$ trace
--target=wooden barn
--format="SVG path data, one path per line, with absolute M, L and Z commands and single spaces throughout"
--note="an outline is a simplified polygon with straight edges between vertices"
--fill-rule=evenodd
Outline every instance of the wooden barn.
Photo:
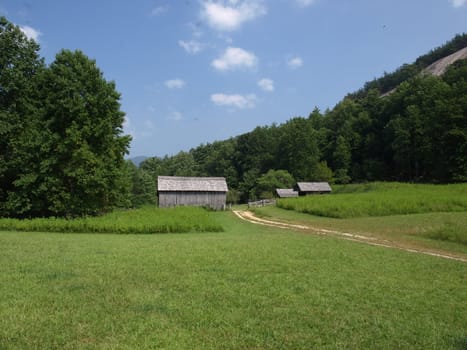
M 186 177 L 164 176 L 158 176 L 158 197 L 159 207 L 190 206 L 205 206 L 217 210 L 224 209 L 226 204 L 226 197 L 228 189 L 225 178 L 219 177 Z
M 301 196 L 316 194 L 326 194 L 331 193 L 332 190 L 328 182 L 298 182 L 295 188 L 296 191 L 298 191 L 300 197 Z
M 287 198 L 298 197 L 298 192 L 296 191 L 292 188 L 288 189 L 283 189 L 279 188 L 275 190 L 278 198 Z

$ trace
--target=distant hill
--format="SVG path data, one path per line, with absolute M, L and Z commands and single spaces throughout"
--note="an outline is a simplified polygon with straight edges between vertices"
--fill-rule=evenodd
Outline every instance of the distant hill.
M 138 168 L 140 164 L 145 160 L 149 158 L 150 157 L 144 156 L 138 156 L 136 157 L 130 158 L 129 160 L 133 162 Z
M 428 53 L 417 58 L 415 62 L 410 64 L 404 64 L 393 72 L 389 73 L 385 72 L 382 77 L 367 82 L 362 89 L 348 95 L 347 97 L 354 99 L 362 98 L 367 94 L 369 90 L 376 89 L 381 95 L 386 96 L 390 94 L 403 82 L 415 77 L 425 71 L 435 74 L 443 74 L 447 68 L 455 62 L 461 59 L 466 59 L 467 39 L 467 34 L 457 34 L 454 38 L 443 45 L 432 50 Z
M 436 76 L 442 76 L 446 72 L 449 67 L 460 60 L 467 59 L 467 46 L 447 56 L 441 58 L 428 66 L 421 71 L 422 74 L 430 74 Z M 396 85 L 396 87 L 382 94 L 383 97 L 388 96 L 398 89 Z

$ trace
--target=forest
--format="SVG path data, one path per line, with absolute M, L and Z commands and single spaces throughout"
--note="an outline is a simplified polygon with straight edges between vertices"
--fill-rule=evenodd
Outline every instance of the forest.
M 226 178 L 229 188 L 229 202 L 236 203 L 254 199 L 271 197 L 275 188 L 292 186 L 296 181 L 327 181 L 340 184 L 371 181 L 393 181 L 435 183 L 467 182 L 467 60 L 456 61 L 441 78 L 424 74 L 423 69 L 437 60 L 467 46 L 467 34 L 458 35 L 444 45 L 391 73 L 367 83 L 361 90 L 348 95 L 332 109 L 321 111 L 316 108 L 306 117 L 294 117 L 282 124 L 259 126 L 250 132 L 225 140 L 204 144 L 172 156 L 148 158 L 137 167 L 125 158 L 132 138 L 123 132 L 124 113 L 120 109 L 120 95 L 116 90 L 115 83 L 106 81 L 96 63 L 80 51 L 61 50 L 49 66 L 39 54 L 39 45 L 25 36 L 18 27 L 1 16 L 0 28 L 0 217 L 64 216 L 69 217 L 100 214 L 116 207 L 133 207 L 156 201 L 156 183 L 158 175 L 197 176 L 221 176 Z

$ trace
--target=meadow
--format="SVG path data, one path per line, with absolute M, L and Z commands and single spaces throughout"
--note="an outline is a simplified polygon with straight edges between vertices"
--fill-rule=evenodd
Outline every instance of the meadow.
M 36 226 L 39 232 L 22 232 L 20 227 L 9 226 L 10 231 L 0 229 L 0 349 L 329 349 L 467 349 L 467 302 L 466 263 L 344 240 L 338 238 L 257 225 L 242 221 L 229 212 L 212 212 L 197 208 L 158 209 L 147 207 L 138 210 L 120 211 L 98 218 L 81 219 L 87 226 L 78 225 L 77 234 L 52 224 L 51 229 L 69 233 L 52 232 L 48 227 L 25 220 L 23 231 Z M 435 239 L 426 236 L 427 232 L 441 231 L 445 222 L 467 227 L 467 211 L 431 212 L 407 215 L 367 216 L 342 219 L 312 215 L 274 207 L 256 208 L 256 214 L 285 221 L 354 232 L 367 232 L 393 240 L 467 255 L 467 247 L 460 242 Z M 354 198 L 391 184 L 374 184 L 363 187 L 340 187 L 332 197 Z M 185 232 L 181 234 L 121 234 L 117 233 L 157 233 L 144 227 L 167 227 L 161 232 Z M 450 194 L 464 191 L 462 186 Z
M 38 218 L 21 220 L 17 219 L 0 218 L 0 230 L 36 232 L 109 233 L 144 233 L 148 234 L 157 233 L 214 232 L 218 232 L 222 231 L 222 227 L 216 220 L 212 212 L 207 211 L 203 208 L 191 207 L 163 208 L 158 208 L 154 206 L 147 206 L 142 208 L 129 210 L 117 210 L 113 212 L 102 216 L 71 219 L 57 218 Z
M 0 272 L 0 349 L 126 349 L 130 348 L 147 349 L 161 348 L 170 349 L 372 349 L 376 348 L 445 349 L 464 349 L 467 344 L 467 287 L 464 263 L 356 243 L 329 237 L 306 234 L 250 224 L 239 220 L 231 212 L 213 213 L 225 232 L 147 235 L 0 232 Z
M 391 183 L 370 183 L 366 184 L 333 186 L 333 194 L 284 199 L 278 200 L 277 207 L 307 214 L 317 217 L 345 219 L 344 223 L 351 226 L 356 222 L 375 222 L 377 226 L 394 231 L 394 226 L 400 226 L 395 220 L 405 222 L 408 216 L 409 226 L 404 229 L 409 234 L 417 234 L 424 237 L 467 245 L 467 184 L 436 185 Z M 426 220 L 430 221 L 430 226 L 416 221 Z M 337 221 L 328 220 L 328 223 L 340 225 Z M 381 231 L 381 229 L 372 227 L 372 231 Z M 452 213 L 449 215 L 443 215 L 438 213 Z M 367 218 L 376 218 L 371 221 Z
M 467 211 L 467 183 L 462 184 L 438 185 L 392 183 L 368 183 L 370 184 L 333 186 L 333 195 L 311 196 L 296 198 L 279 199 L 277 206 L 284 209 L 293 210 L 318 216 L 341 218 L 348 218 L 372 216 L 382 216 L 416 214 L 432 212 L 442 212 Z

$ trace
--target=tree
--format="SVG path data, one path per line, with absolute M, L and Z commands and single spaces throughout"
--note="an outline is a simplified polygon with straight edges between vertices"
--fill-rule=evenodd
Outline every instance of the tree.
M 156 204 L 156 183 L 153 178 L 149 172 L 141 168 L 136 167 L 130 160 L 126 161 L 126 166 L 131 177 L 131 192 L 130 201 L 132 207 L 138 207 L 145 204 Z
M 344 184 L 349 183 L 351 178 L 348 174 L 349 166 L 350 168 L 351 157 L 350 148 L 342 135 L 338 136 L 336 142 L 336 146 L 333 155 L 333 160 L 335 167 L 335 179 L 336 183 Z
M 270 170 L 265 174 L 264 174 L 257 179 L 256 190 L 256 196 L 261 199 L 273 198 L 276 188 L 291 188 L 296 183 L 293 177 L 287 170 Z
M 13 216 L 17 207 L 15 199 L 16 186 L 15 182 L 19 181 L 18 172 L 26 166 L 30 166 L 30 150 L 39 147 L 33 144 L 35 139 L 34 134 L 40 133 L 41 128 L 39 124 L 36 77 L 44 68 L 44 62 L 38 56 L 39 45 L 25 36 L 18 27 L 11 23 L 4 17 L 0 17 L 0 216 Z
M 448 159 L 466 142 L 463 137 L 454 137 L 458 130 L 462 130 L 462 118 L 459 110 L 455 113 L 456 103 L 448 103 L 451 92 L 450 86 L 437 77 L 429 76 L 422 76 L 410 80 L 401 84 L 397 91 L 390 97 L 389 105 L 395 116 L 388 124 L 389 137 L 388 141 L 394 153 L 394 167 L 397 177 L 403 180 L 417 181 L 450 180 L 445 171 L 454 165 L 448 163 Z M 448 145 L 453 139 L 456 146 Z M 446 154 L 446 149 L 450 149 L 450 154 Z M 448 144 L 443 143 L 448 140 Z M 456 122 L 456 118 L 460 123 Z
M 30 153 L 34 158 L 30 165 L 26 163 L 24 168 L 19 171 L 18 178 L 15 182 L 15 191 L 10 201 L 18 208 L 27 208 L 20 215 L 35 216 L 74 216 L 96 214 L 127 202 L 129 187 L 125 170 L 124 156 L 129 146 L 130 137 L 121 135 L 124 113 L 120 111 L 119 95 L 113 82 L 107 82 L 94 62 L 79 51 L 73 52 L 65 50 L 57 54 L 55 61 L 40 76 L 38 87 L 41 102 L 40 131 L 31 135 L 39 147 Z
M 278 154 L 278 163 L 280 168 L 288 170 L 297 180 L 310 180 L 315 170 L 319 163 L 320 157 L 320 152 L 318 146 L 317 133 L 313 128 L 310 120 L 298 117 L 291 119 L 281 127 L 282 134 L 279 141 Z

